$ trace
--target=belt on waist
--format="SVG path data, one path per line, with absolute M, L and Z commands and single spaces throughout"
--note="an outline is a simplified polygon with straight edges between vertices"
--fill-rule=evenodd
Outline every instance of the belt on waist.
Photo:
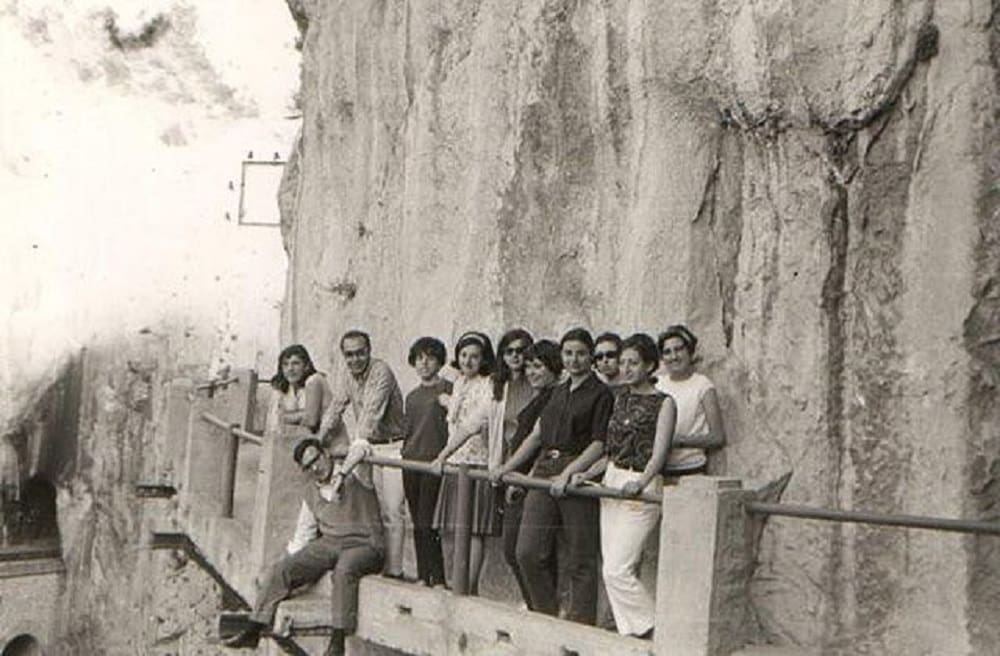
M 645 463 L 640 465 L 641 464 L 633 463 L 623 462 L 612 460 L 612 462 L 617 469 L 626 470 L 634 472 L 643 472 L 645 469 Z
M 383 445 L 396 443 L 403 440 L 402 436 L 397 438 L 376 440 L 377 439 L 370 439 L 368 444 L 375 445 Z

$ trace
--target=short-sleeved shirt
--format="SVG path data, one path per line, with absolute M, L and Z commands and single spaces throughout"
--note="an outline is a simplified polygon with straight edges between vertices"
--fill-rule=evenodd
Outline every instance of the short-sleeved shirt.
M 614 397 L 610 389 L 592 373 L 575 389 L 571 390 L 572 380 L 568 380 L 556 386 L 539 419 L 540 425 L 541 448 L 533 471 L 536 476 L 553 476 L 558 474 L 595 440 L 603 440 L 614 405 Z
M 440 452 L 446 443 L 448 435 L 447 418 L 447 411 L 439 402 L 438 397 L 442 394 L 452 394 L 452 382 L 441 379 L 431 385 L 419 385 L 408 394 L 405 401 L 404 422 L 406 436 L 401 452 L 402 458 L 424 461 L 433 460 Z
M 648 395 L 633 394 L 627 387 L 616 396 L 614 410 L 608 425 L 605 447 L 605 451 L 609 458 L 617 467 L 642 472 L 652 455 L 660 409 L 667 395 L 659 391 Z

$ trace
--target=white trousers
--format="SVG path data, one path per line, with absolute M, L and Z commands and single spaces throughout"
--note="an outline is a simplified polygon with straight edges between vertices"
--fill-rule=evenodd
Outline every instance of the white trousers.
M 655 616 L 655 603 L 653 597 L 639 579 L 638 570 L 645 540 L 656 527 L 660 516 L 660 505 L 636 500 L 608 499 L 602 498 L 600 502 L 600 526 L 603 563 L 602 575 L 618 631 L 622 634 L 641 635 L 653 628 Z M 604 485 L 617 488 L 629 481 L 641 478 L 641 473 L 618 468 L 609 462 L 603 481 Z M 662 478 L 656 475 L 643 491 L 656 493 L 662 490 Z
M 398 576 L 403 574 L 403 556 L 407 511 L 401 469 L 395 468 L 373 466 L 372 471 L 373 481 L 380 508 L 380 512 L 385 532 L 386 546 L 384 569 L 385 574 Z M 389 458 L 400 458 L 402 440 L 394 443 L 372 445 L 373 455 Z

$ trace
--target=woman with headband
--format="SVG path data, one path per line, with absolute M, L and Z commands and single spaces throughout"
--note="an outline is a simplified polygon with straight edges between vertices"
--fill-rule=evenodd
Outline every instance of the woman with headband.
M 489 452 L 488 423 L 492 399 L 492 384 L 490 376 L 495 366 L 495 358 L 491 342 L 485 334 L 478 332 L 468 332 L 460 337 L 454 349 L 455 358 L 451 365 L 460 372 L 450 396 L 442 396 L 447 405 L 448 442 L 431 465 L 442 474 L 445 463 L 464 464 L 485 470 Z M 469 592 L 474 595 L 478 593 L 478 584 L 484 557 L 484 537 L 499 534 L 500 519 L 494 487 L 486 480 L 474 480 L 471 526 L 472 535 L 469 558 Z M 453 476 L 446 476 L 442 482 L 435 511 L 434 529 L 454 532 L 457 507 L 457 482 Z
M 668 456 L 666 474 L 704 473 L 707 465 L 706 450 L 723 447 L 727 437 L 715 388 L 710 379 L 695 371 L 697 339 L 685 325 L 671 325 L 659 336 L 658 344 L 661 354 L 662 369 L 657 382 L 657 389 L 671 396 L 677 403 L 677 420 L 673 446 Z

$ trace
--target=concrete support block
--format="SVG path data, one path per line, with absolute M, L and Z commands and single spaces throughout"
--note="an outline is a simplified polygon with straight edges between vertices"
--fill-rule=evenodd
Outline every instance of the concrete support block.
M 231 516 L 236 457 L 238 445 L 237 438 L 202 419 L 202 414 L 208 412 L 232 424 L 244 426 L 251 422 L 257 375 L 251 370 L 234 371 L 235 382 L 209 392 L 199 391 L 195 394 L 189 411 L 185 459 L 182 481 L 181 505 L 183 510 L 213 517 Z
M 176 488 L 182 486 L 183 473 L 185 464 L 189 418 L 191 412 L 194 384 L 192 380 L 185 378 L 173 379 L 168 383 L 165 416 L 165 427 L 162 434 L 163 442 L 158 450 L 160 461 L 157 466 L 158 474 L 164 480 L 172 481 Z
M 655 637 L 655 654 L 676 656 L 717 656 L 727 654 L 744 645 L 752 629 L 748 590 L 752 561 L 752 539 L 743 505 L 750 493 L 743 489 L 738 479 L 699 476 L 683 477 L 678 485 L 665 487 L 664 492 L 658 571 L 657 614 Z

